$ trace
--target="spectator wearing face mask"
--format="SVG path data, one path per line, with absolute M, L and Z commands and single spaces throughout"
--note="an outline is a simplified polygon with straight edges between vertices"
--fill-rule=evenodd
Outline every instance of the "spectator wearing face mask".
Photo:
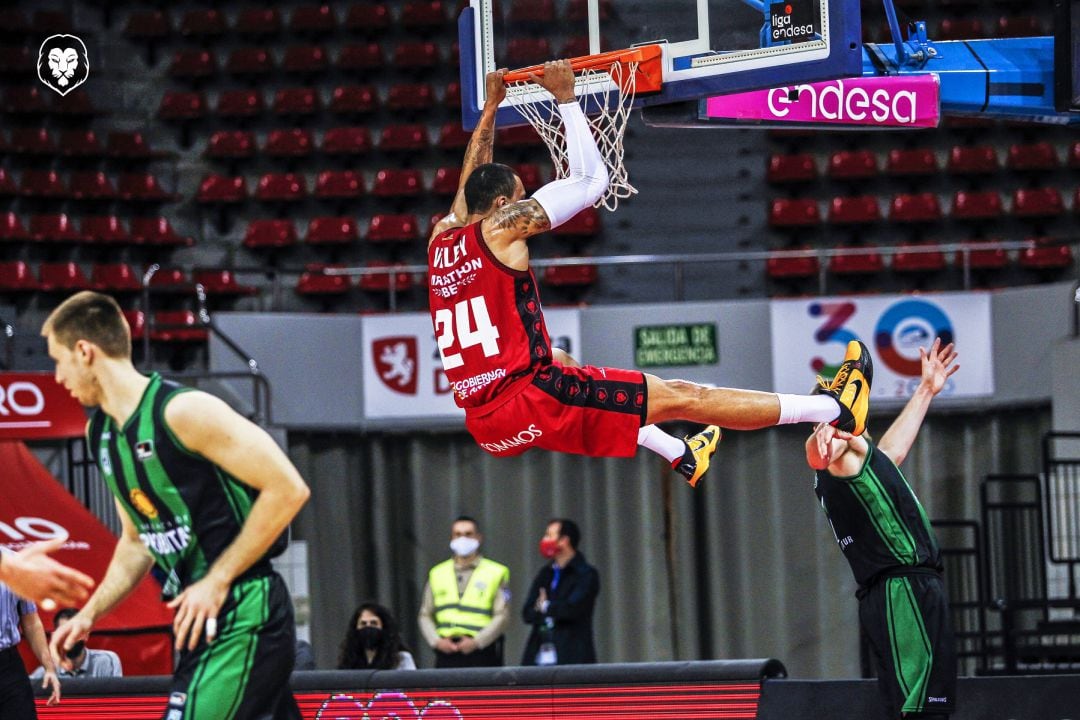
M 483 539 L 477 521 L 470 517 L 461 515 L 452 524 L 450 548 L 454 556 L 433 567 L 429 573 L 418 618 L 419 627 L 425 640 L 435 651 L 437 668 L 502 666 L 503 662 L 503 635 L 509 619 L 509 571 L 507 567 L 482 556 L 479 550 Z
M 578 550 L 580 531 L 576 523 L 567 519 L 552 519 L 539 545 L 540 554 L 548 560 L 536 576 L 525 599 L 522 614 L 524 621 L 532 627 L 522 661 L 523 665 L 558 665 L 597 663 L 593 637 L 592 618 L 596 600 L 600 590 L 600 582 L 597 570 L 586 562 L 584 555 Z
M 87 648 L 85 639 L 76 643 L 61 659 L 58 669 L 59 677 L 122 677 L 122 666 L 118 655 L 113 651 Z M 54 630 L 62 626 L 79 612 L 74 608 L 63 608 L 54 615 Z M 46 670 L 40 666 L 31 675 L 32 680 L 41 678 Z
M 398 629 L 398 623 L 389 609 L 370 601 L 361 604 L 353 614 L 341 647 L 338 669 L 383 669 L 415 670 L 416 666 L 413 657 L 402 641 Z

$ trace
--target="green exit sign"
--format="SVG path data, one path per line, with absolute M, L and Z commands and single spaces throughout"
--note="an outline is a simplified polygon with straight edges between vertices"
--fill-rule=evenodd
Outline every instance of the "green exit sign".
M 639 326 L 635 328 L 635 366 L 640 368 L 709 365 L 718 364 L 718 351 L 715 324 L 709 323 L 686 325 Z

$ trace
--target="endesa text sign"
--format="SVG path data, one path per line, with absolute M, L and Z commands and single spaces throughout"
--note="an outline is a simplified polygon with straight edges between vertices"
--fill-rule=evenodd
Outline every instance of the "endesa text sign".
M 937 127 L 940 117 L 940 87 L 938 77 L 932 73 L 922 75 L 847 78 L 710 97 L 703 101 L 703 119 L 712 122 L 747 123 L 771 125 L 831 125 L 918 128 Z
M 56 383 L 51 373 L 0 373 L 0 439 L 33 439 L 78 437 L 84 433 L 87 418 L 83 408 L 64 388 Z

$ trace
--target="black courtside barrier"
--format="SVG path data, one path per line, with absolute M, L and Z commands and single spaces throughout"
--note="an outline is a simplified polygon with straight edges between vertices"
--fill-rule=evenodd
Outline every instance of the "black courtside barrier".
M 291 685 L 305 720 L 472 720 L 539 720 L 549 718 L 562 720 L 727 719 L 756 718 L 764 679 L 785 677 L 785 667 L 777 660 L 749 660 L 596 665 L 524 668 L 400 671 L 344 671 L 295 673 Z M 61 705 L 49 709 L 39 697 L 38 714 L 42 720 L 101 718 L 116 720 L 159 720 L 166 706 L 169 678 L 162 677 L 64 681 L 64 698 Z

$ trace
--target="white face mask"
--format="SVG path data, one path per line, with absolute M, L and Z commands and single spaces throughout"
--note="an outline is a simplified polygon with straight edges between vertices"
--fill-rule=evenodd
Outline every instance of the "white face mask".
M 467 557 L 475 553 L 478 549 L 480 545 L 480 541 L 476 538 L 464 537 L 456 537 L 450 543 L 450 548 L 454 554 L 460 557 Z

